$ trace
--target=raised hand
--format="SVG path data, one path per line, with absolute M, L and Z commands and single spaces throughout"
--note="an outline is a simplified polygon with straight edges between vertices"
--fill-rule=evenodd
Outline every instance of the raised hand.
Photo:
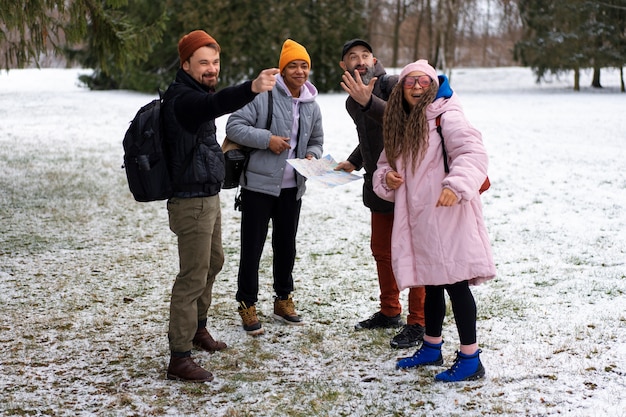
M 254 93 L 260 93 L 272 90 L 276 83 L 276 79 L 275 75 L 281 71 L 277 68 L 269 68 L 271 69 L 266 69 L 260 72 L 258 76 L 252 82 L 252 88 L 251 88 Z
M 346 70 L 342 76 L 341 86 L 354 100 L 362 106 L 365 106 L 370 101 L 377 77 L 373 77 L 367 85 L 363 83 L 359 72 L 356 69 L 353 76 Z

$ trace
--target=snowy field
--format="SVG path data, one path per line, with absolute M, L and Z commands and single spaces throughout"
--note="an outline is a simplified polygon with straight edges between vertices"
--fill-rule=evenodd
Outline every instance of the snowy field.
M 193 352 L 196 360 L 215 374 L 213 383 L 196 384 L 167 381 L 169 297 L 178 262 L 175 236 L 169 230 L 164 202 L 136 203 L 129 192 L 122 166 L 122 137 L 134 113 L 153 96 L 121 91 L 93 92 L 77 86 L 77 70 L 13 70 L 0 76 L 0 415 L 13 416 L 504 416 L 626 416 L 626 95 L 619 92 L 619 71 L 602 71 L 603 90 L 589 88 L 591 73 L 582 73 L 581 92 L 572 91 L 573 74 L 537 86 L 529 68 L 455 70 L 450 77 L 472 123 L 482 132 L 490 157 L 491 189 L 482 196 L 499 277 L 473 290 L 478 304 L 478 335 L 487 376 L 481 381 L 449 384 L 435 383 L 432 377 L 444 367 L 396 371 L 395 358 L 412 354 L 413 350 L 393 351 L 388 344 L 395 330 L 354 332 L 353 325 L 378 310 L 378 290 L 374 263 L 369 250 L 369 212 L 362 206 L 360 181 L 328 190 L 309 181 L 301 218 L 294 298 L 307 326 L 291 328 L 272 322 L 271 252 L 262 259 L 259 311 L 267 334 L 253 339 L 242 331 L 235 301 L 239 213 L 233 210 L 234 189 L 221 192 L 226 263 L 217 281 L 209 321 L 210 332 L 230 345 L 223 353 Z M 354 125 L 344 109 L 345 93 L 320 95 L 326 137 L 325 152 L 342 161 L 357 143 Z M 452 316 L 448 316 L 444 330 L 444 359 L 449 366 L 459 345 Z M 222 139 L 226 118 L 220 118 L 217 125 Z

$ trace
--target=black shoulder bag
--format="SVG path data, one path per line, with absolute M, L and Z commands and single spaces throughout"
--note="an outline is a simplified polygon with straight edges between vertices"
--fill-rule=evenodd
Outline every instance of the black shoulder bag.
M 244 174 L 244 186 L 246 182 L 245 174 L 252 149 L 247 147 L 242 146 L 227 137 L 226 136 L 222 144 L 222 151 L 224 155 L 225 163 L 225 178 L 221 189 L 231 189 L 239 186 L 242 174 Z M 272 92 L 271 89 L 268 93 L 268 113 L 266 125 L 266 129 L 270 129 L 272 119 L 273 99 Z
M 239 187 L 241 178 L 243 174 L 243 184 L 247 184 L 246 172 L 252 150 L 251 148 L 244 147 L 232 141 L 226 136 L 222 145 L 222 149 L 224 153 L 225 165 L 225 177 L 224 184 L 222 188 L 227 189 Z M 268 111 L 266 123 L 266 129 L 270 129 L 272 121 L 273 111 L 273 95 L 271 89 L 268 93 Z M 235 201 L 234 206 L 235 210 L 241 211 L 241 189 L 239 189 L 235 197 Z

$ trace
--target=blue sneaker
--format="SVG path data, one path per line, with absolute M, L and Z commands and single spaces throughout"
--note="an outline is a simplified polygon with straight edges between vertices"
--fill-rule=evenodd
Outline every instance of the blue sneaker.
M 441 350 L 443 343 L 433 344 L 424 341 L 419 349 L 412 356 L 398 359 L 396 365 L 396 369 L 407 369 L 415 367 L 430 365 L 443 365 L 443 360 Z
M 480 360 L 479 355 L 482 351 L 478 349 L 473 355 L 467 355 L 457 351 L 457 356 L 451 368 L 435 376 L 435 380 L 446 382 L 455 382 L 477 380 L 485 376 L 485 370 Z

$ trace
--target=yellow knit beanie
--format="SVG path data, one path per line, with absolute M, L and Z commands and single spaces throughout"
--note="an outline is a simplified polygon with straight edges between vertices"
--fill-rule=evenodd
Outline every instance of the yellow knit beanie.
M 303 60 L 307 62 L 310 69 L 311 65 L 311 60 L 309 55 L 306 49 L 301 45 L 291 39 L 287 39 L 283 44 L 280 56 L 279 63 L 279 67 L 281 74 L 286 65 L 293 61 L 298 60 Z

